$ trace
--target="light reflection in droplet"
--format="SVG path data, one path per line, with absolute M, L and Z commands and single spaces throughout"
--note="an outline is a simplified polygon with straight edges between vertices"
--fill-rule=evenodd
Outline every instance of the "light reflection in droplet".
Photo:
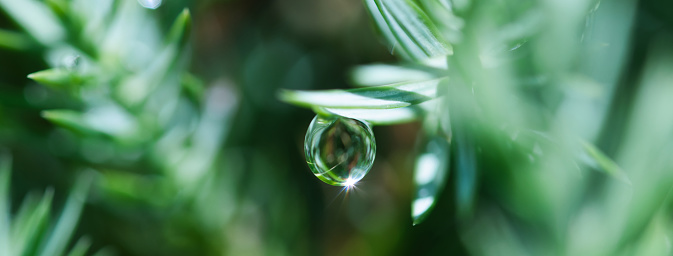
M 162 0 L 138 0 L 138 3 L 142 6 L 149 9 L 155 9 L 159 7 L 162 3 Z
M 347 187 L 351 187 L 354 186 L 357 181 L 357 180 L 350 178 L 348 178 L 344 183 L 343 185 Z

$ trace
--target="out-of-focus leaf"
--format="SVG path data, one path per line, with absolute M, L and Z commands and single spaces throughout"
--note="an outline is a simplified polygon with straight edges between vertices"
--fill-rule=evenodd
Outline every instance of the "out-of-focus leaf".
M 332 115 L 337 115 L 361 120 L 366 121 L 373 125 L 390 125 L 410 122 L 422 118 L 432 107 L 436 106 L 438 100 L 437 99 L 431 100 L 415 105 L 400 108 L 388 109 L 360 109 L 338 108 L 315 108 L 314 110 L 319 113 L 324 113 Z
M 113 104 L 91 108 L 84 113 L 71 110 L 47 110 L 42 112 L 42 116 L 48 120 L 56 124 L 82 134 L 96 135 L 107 134 L 105 135 L 115 136 L 119 139 L 131 138 L 139 133 L 138 125 L 135 118 L 120 107 Z
M 435 70 L 430 68 L 384 64 L 361 65 L 352 70 L 351 75 L 352 83 L 358 86 L 378 86 L 390 84 L 429 80 L 438 78 L 446 74 L 440 74 L 445 70 Z
M 92 135 L 100 134 L 100 131 L 95 130 L 91 127 L 85 122 L 81 112 L 70 110 L 47 110 L 42 112 L 42 117 L 54 123 L 63 127 L 81 134 L 85 134 Z
M 175 195 L 171 193 L 173 189 L 166 178 L 141 175 L 118 171 L 104 173 L 100 186 L 109 198 L 120 201 L 142 202 L 162 207 L 166 207 L 171 201 Z
M 91 242 L 89 238 L 85 237 L 81 237 L 67 255 L 68 256 L 84 256 L 91 246 Z
M 29 194 L 24 201 L 19 211 L 13 220 L 11 229 L 13 250 L 14 255 L 35 255 L 36 250 L 39 245 L 39 240 L 48 224 L 50 209 L 53 197 L 53 189 L 48 189 L 38 202 L 38 200 L 35 194 Z
M 56 255 L 61 255 L 64 251 L 70 239 L 79 220 L 85 200 L 92 182 L 93 176 L 93 172 L 85 172 L 79 176 L 77 181 L 72 191 L 67 200 L 63 210 L 56 224 L 48 237 L 44 240 L 39 254 L 43 256 Z
M 85 77 L 74 71 L 63 68 L 55 68 L 51 69 L 44 70 L 29 74 L 27 77 L 39 83 L 56 89 L 67 90 L 72 90 L 86 81 Z
M 62 18 L 65 17 L 68 11 L 68 3 L 64 0 L 45 0 L 45 2 L 50 9 L 51 9 L 53 13 Z
M 65 30 L 51 11 L 45 5 L 40 2 L 32 0 L 0 0 L 0 7 L 31 35 L 39 42 L 44 45 L 50 45 L 65 38 Z
M 128 78 L 117 87 L 116 93 L 122 102 L 124 104 L 128 106 L 136 106 L 148 100 L 153 92 L 156 92 L 157 88 L 161 85 L 168 88 L 168 86 L 163 79 L 172 71 L 179 57 L 179 51 L 177 47 L 171 44 L 164 48 L 154 59 L 151 64 L 140 73 L 134 76 Z
M 450 43 L 455 43 L 460 41 L 462 37 L 462 32 L 465 22 L 460 18 L 454 14 L 453 5 L 447 0 L 429 0 L 425 1 L 420 1 L 420 5 L 423 9 L 434 22 L 438 29 L 442 34 L 443 38 Z
M 596 169 L 604 172 L 628 184 L 632 184 L 630 180 L 624 171 L 611 159 L 602 152 L 602 151 L 592 144 L 585 141 L 581 141 L 583 149 L 582 155 L 580 159 L 585 161 L 588 164 Z
M 15 50 L 28 50 L 34 45 L 34 41 L 29 38 L 23 34 L 2 29 L 0 29 L 0 48 L 5 48 Z
M 452 52 L 451 48 L 448 43 L 444 40 L 430 19 L 414 2 L 406 0 L 365 0 L 366 6 L 377 25 L 381 30 L 383 34 L 392 45 L 393 51 L 397 50 L 405 58 L 416 61 L 438 56 L 447 55 Z
M 344 90 L 303 91 L 295 91 L 285 90 L 281 91 L 279 96 L 281 100 L 293 104 L 304 107 L 349 108 L 376 109 L 388 109 L 406 107 L 411 105 L 418 104 L 433 99 L 437 96 L 437 87 L 443 79 L 438 79 L 427 81 L 395 84 L 391 85 Z
M 191 22 L 192 24 L 191 16 L 189 11 L 186 7 L 176 19 L 171 28 L 167 37 L 167 43 L 174 43 L 181 46 L 187 43 L 191 30 Z
M 11 157 L 7 153 L 0 151 L 0 255 L 10 255 L 11 253 L 12 244 L 10 238 L 10 213 L 9 190 L 11 166 Z
M 181 84 L 183 89 L 188 97 L 192 98 L 197 103 L 202 101 L 205 93 L 206 87 L 203 82 L 197 77 L 190 73 L 184 73 L 181 78 Z
M 415 190 L 415 194 L 412 205 L 412 210 L 411 214 L 414 225 L 421 223 L 427 217 L 437 201 L 437 197 L 441 192 L 445 184 L 445 181 L 449 171 L 449 154 L 450 146 L 446 139 L 439 136 L 435 136 L 429 140 L 424 149 L 418 157 L 416 161 L 414 172 Z
M 475 197 L 477 181 L 477 162 L 475 149 L 472 140 L 466 134 L 462 133 L 456 133 L 455 139 L 456 143 L 456 166 L 457 178 L 456 191 L 457 213 L 459 217 L 463 218 L 468 216 L 471 214 Z

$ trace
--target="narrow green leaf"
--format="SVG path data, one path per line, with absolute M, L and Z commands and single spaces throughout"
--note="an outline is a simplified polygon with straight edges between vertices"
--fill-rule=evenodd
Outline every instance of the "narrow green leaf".
M 136 118 L 126 110 L 115 104 L 109 104 L 90 107 L 85 113 L 71 110 L 47 110 L 42 112 L 42 116 L 46 119 L 56 124 L 82 134 L 93 135 L 106 135 L 115 137 L 117 139 L 129 139 L 134 136 L 138 136 L 142 132 Z
M 166 76 L 174 75 L 171 73 L 179 61 L 180 52 L 177 46 L 173 44 L 169 44 L 160 52 L 155 57 L 150 65 L 141 72 L 129 77 L 122 81 L 115 91 L 122 104 L 134 107 L 139 105 L 148 100 L 159 87 L 165 83 Z
M 86 199 L 93 177 L 93 173 L 89 172 L 84 172 L 78 179 L 71 193 L 68 198 L 59 218 L 51 233 L 41 246 L 40 255 L 44 256 L 55 255 L 61 255 L 64 251 L 75 229 L 80 217 L 84 203 Z
M 167 37 L 167 42 L 176 44 L 181 46 L 187 43 L 190 35 L 191 29 L 191 22 L 192 24 L 191 16 L 189 11 L 186 7 L 179 15 L 176 19 L 171 28 Z
M 81 112 L 70 110 L 46 110 L 41 113 L 43 117 L 53 123 L 78 133 L 82 134 L 93 135 L 100 134 L 100 132 L 94 129 L 89 125 L 85 121 Z
M 436 203 L 439 195 L 444 187 L 449 170 L 449 154 L 450 148 L 449 143 L 446 139 L 439 136 L 435 136 L 429 139 L 424 149 L 417 158 L 414 170 L 415 192 L 411 214 L 414 226 L 425 220 Z
M 385 39 L 391 46 L 390 47 L 391 54 L 395 53 L 395 49 L 397 40 L 391 30 L 386 20 L 383 16 L 375 0 L 365 0 L 365 5 L 367 9 L 372 17 L 377 27 L 379 28 Z M 410 59 L 409 55 L 405 49 L 400 49 L 396 51 L 400 56 L 406 59 Z
M 374 64 L 370 65 L 364 65 L 354 68 L 351 72 L 351 79 L 352 83 L 358 86 L 378 86 L 390 84 L 429 80 L 439 78 L 445 75 L 445 70 L 437 70 L 425 67 L 426 66 L 408 66 L 381 64 Z
M 631 181 L 623 170 L 611 159 L 607 156 L 599 149 L 594 145 L 590 143 L 585 141 L 581 141 L 582 146 L 584 151 L 580 157 L 585 163 L 593 167 L 597 170 L 604 172 L 613 177 L 630 185 Z
M 114 256 L 118 254 L 114 252 L 114 250 L 109 247 L 106 247 L 99 250 L 92 254 L 94 256 Z
M 8 153 L 0 150 L 0 255 L 11 255 L 12 245 L 9 232 L 10 228 L 10 201 L 9 188 L 11 173 L 11 158 Z
M 57 89 L 66 90 L 70 90 L 76 88 L 84 83 L 88 79 L 75 71 L 70 70 L 63 68 L 54 68 L 50 69 L 44 70 L 29 74 L 27 77 L 41 84 Z
M 400 108 L 388 109 L 361 109 L 339 108 L 315 108 L 314 112 L 330 115 L 337 115 L 362 120 L 374 125 L 388 125 L 406 123 L 417 120 L 425 116 L 427 112 L 437 104 L 437 99 L 431 100 L 415 105 Z
M 81 237 L 67 255 L 68 256 L 84 256 L 91 246 L 91 241 L 90 239 L 86 237 Z
M 13 249 L 13 255 L 35 255 L 36 249 L 39 245 L 40 238 L 43 234 L 48 224 L 50 209 L 53 197 L 53 190 L 49 188 L 39 200 L 35 194 L 29 194 L 24 200 L 20 209 L 13 221 L 11 230 Z
M 63 40 L 65 37 L 65 30 L 48 7 L 39 1 L 31 0 L 0 0 L 0 7 L 14 20 L 39 42 L 44 45 L 50 45 Z
M 4 48 L 13 50 L 22 51 L 27 50 L 31 48 L 35 45 L 33 40 L 29 37 L 23 34 L 7 30 L 0 29 L 0 48 Z
M 299 106 L 313 108 L 317 107 L 334 108 L 387 109 L 399 108 L 417 104 L 433 99 L 437 96 L 437 87 L 443 79 L 437 79 L 428 81 L 394 84 L 392 85 L 343 90 L 303 91 L 292 91 L 286 90 L 280 91 L 279 98 L 283 101 Z
M 69 9 L 68 3 L 64 0 L 45 0 L 46 5 L 50 8 L 55 15 L 63 19 L 68 13 Z
M 194 75 L 190 73 L 186 72 L 181 77 L 181 84 L 184 91 L 187 96 L 191 98 L 196 102 L 202 102 L 205 95 L 206 87 L 203 81 Z
M 455 43 L 460 42 L 463 35 L 464 20 L 459 17 L 455 14 L 451 3 L 446 0 L 426 0 L 419 3 L 424 11 L 425 11 L 436 26 L 445 40 L 450 43 Z
M 370 13 L 388 41 L 393 45 L 393 52 L 397 46 L 401 52 L 402 57 L 416 61 L 438 56 L 451 54 L 451 48 L 448 43 L 444 40 L 430 19 L 413 1 L 405 0 L 366 0 L 366 6 Z

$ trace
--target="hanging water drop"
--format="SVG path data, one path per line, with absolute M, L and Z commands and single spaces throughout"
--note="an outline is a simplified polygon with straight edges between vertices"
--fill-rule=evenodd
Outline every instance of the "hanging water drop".
M 305 139 L 305 150 L 306 160 L 311 170 L 317 178 L 330 185 L 345 186 L 351 186 L 364 177 L 368 172 L 372 166 L 375 156 L 376 148 L 374 136 L 370 126 L 366 123 L 360 120 L 341 117 L 328 117 L 316 116 L 311 123 L 308 129 Z

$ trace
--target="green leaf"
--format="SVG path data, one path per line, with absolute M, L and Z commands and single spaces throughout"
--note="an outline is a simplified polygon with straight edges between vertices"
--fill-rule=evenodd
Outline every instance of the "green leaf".
M 68 256 L 84 256 L 91 246 L 91 241 L 90 239 L 86 237 L 81 237 L 67 255 Z
M 13 249 L 14 255 L 34 255 L 37 247 L 39 246 L 40 238 L 43 234 L 49 221 L 49 215 L 53 197 L 53 190 L 49 188 L 39 200 L 38 200 L 35 194 L 29 194 L 24 200 L 20 209 L 13 221 L 11 230 Z
M 71 193 L 68 198 L 59 218 L 52 231 L 46 240 L 43 241 L 40 255 L 44 256 L 55 255 L 61 255 L 64 251 L 75 229 L 80 217 L 84 203 L 88 193 L 93 177 L 93 173 L 89 172 L 86 172 L 79 176 L 77 181 Z
M 384 36 L 392 45 L 394 52 L 398 46 L 398 50 L 404 58 L 416 61 L 438 56 L 450 55 L 452 51 L 448 43 L 444 40 L 430 19 L 414 2 L 407 0 L 366 0 L 365 3 L 376 24 L 381 30 Z
M 68 3 L 64 0 L 45 0 L 46 5 L 50 8 L 55 15 L 61 18 L 65 17 L 68 13 L 69 9 Z
M 192 23 L 191 16 L 189 11 L 186 7 L 176 19 L 171 28 L 167 37 L 167 42 L 176 44 L 182 46 L 187 43 L 191 30 L 191 21 Z
M 71 90 L 76 88 L 80 85 L 84 84 L 87 78 L 81 75 L 77 72 L 63 68 L 54 68 L 50 69 L 44 70 L 29 74 L 27 77 L 39 83 L 56 89 L 67 90 Z
M 420 82 L 402 83 L 384 86 L 370 87 L 347 90 L 300 91 L 294 91 L 286 90 L 280 91 L 279 98 L 283 101 L 299 106 L 313 108 L 317 107 L 330 108 L 342 108 L 351 109 L 355 108 L 366 109 L 389 109 L 405 107 L 421 103 L 433 99 L 437 97 L 437 87 L 443 79 L 432 80 Z
M 90 135 L 94 135 L 101 134 L 101 132 L 92 128 L 91 126 L 86 123 L 83 116 L 81 112 L 70 110 L 46 110 L 41 113 L 43 117 L 53 123 L 78 133 L 83 134 Z
M 583 149 L 582 155 L 580 157 L 585 163 L 593 167 L 597 170 L 604 172 L 613 177 L 630 185 L 631 181 L 623 170 L 611 159 L 607 156 L 599 149 L 594 145 L 588 142 L 584 141 L 579 141 L 582 145 Z
M 34 45 L 34 41 L 29 37 L 23 34 L 11 31 L 0 29 L 0 48 L 4 48 L 21 51 L 31 49 Z
M 206 89 L 204 82 L 194 75 L 186 71 L 181 77 L 181 82 L 182 88 L 186 96 L 192 99 L 197 103 L 202 102 L 205 95 Z
M 51 45 L 63 40 L 65 37 L 65 30 L 51 11 L 47 6 L 40 2 L 32 0 L 0 0 L 0 7 L 14 20 L 39 42 L 44 45 Z
M 358 86 L 378 86 L 390 84 L 429 80 L 439 78 L 445 75 L 446 70 L 440 70 L 422 66 L 400 65 L 378 64 L 373 64 L 371 65 L 364 65 L 354 68 L 351 72 L 351 79 L 352 83 Z
M 440 136 L 435 136 L 427 142 L 423 151 L 417 158 L 414 170 L 415 192 L 411 214 L 414 226 L 425 220 L 437 202 L 437 198 L 444 187 L 449 170 L 449 156 L 450 146 L 448 141 Z
M 415 105 L 400 108 L 388 109 L 359 109 L 337 108 L 315 108 L 314 111 L 321 114 L 342 116 L 366 121 L 373 125 L 388 125 L 406 123 L 417 120 L 423 117 L 438 103 L 436 98 L 435 100 L 431 100 Z
M 11 173 L 11 158 L 7 152 L 0 151 L 0 255 L 11 255 L 12 245 L 9 232 L 10 228 L 10 201 L 9 188 Z

